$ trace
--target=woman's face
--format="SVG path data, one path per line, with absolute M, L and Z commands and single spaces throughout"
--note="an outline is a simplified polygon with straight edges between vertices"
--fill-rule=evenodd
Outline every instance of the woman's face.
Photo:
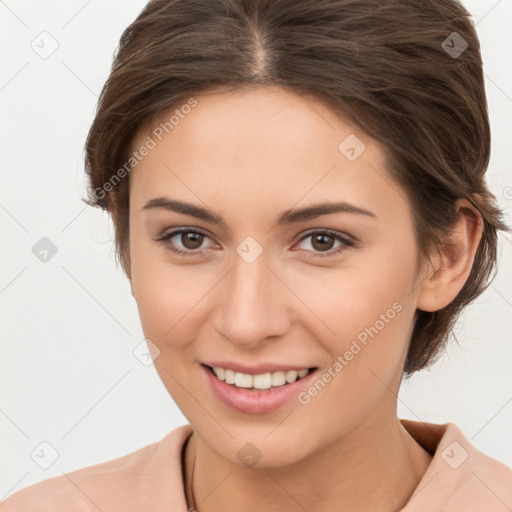
M 320 103 L 312 102 L 273 86 L 237 92 L 197 96 L 162 129 L 173 113 L 169 111 L 135 141 L 134 148 L 149 147 L 130 175 L 130 245 L 132 290 L 138 306 L 144 334 L 150 341 L 157 371 L 168 390 L 200 438 L 213 450 L 233 463 L 274 467 L 295 462 L 339 439 L 356 439 L 358 432 L 373 430 L 396 418 L 396 397 L 419 296 L 417 256 L 411 209 L 404 191 L 384 169 L 384 156 L 378 144 L 348 122 L 343 122 Z M 229 383 L 219 380 L 209 367 L 218 367 Z M 324 203 L 339 204 L 331 210 L 310 208 Z M 299 370 L 312 370 L 306 375 L 293 382 Z

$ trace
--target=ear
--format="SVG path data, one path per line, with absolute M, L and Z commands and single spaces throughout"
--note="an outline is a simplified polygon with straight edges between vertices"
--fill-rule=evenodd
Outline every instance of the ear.
M 460 199 L 456 204 L 456 222 L 452 230 L 447 234 L 442 236 L 442 246 L 438 254 L 432 257 L 426 276 L 421 284 L 417 307 L 421 310 L 432 312 L 442 309 L 453 301 L 464 285 L 470 273 L 478 246 L 482 236 L 483 222 L 479 211 L 465 199 Z

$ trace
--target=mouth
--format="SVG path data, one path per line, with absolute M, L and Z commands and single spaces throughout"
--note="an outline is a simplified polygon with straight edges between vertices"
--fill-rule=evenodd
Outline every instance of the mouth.
M 316 370 L 316 367 L 304 368 L 297 370 L 293 369 L 254 374 L 239 372 L 232 369 L 225 368 L 218 366 L 213 367 L 205 365 L 210 372 L 219 380 L 233 387 L 256 391 L 268 390 L 291 384 L 305 377 L 310 373 Z
M 272 365 L 249 369 L 243 366 L 230 364 L 231 368 L 212 363 L 212 365 L 201 364 L 207 385 L 206 389 L 210 389 L 216 399 L 225 406 L 240 413 L 255 415 L 269 413 L 295 401 L 301 391 L 309 387 L 318 371 L 318 367 L 302 367 L 285 368 Z M 248 369 L 253 373 L 247 373 Z

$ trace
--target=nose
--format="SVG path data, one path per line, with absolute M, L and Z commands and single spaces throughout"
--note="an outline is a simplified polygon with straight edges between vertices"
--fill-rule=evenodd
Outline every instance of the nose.
M 248 263 L 235 252 L 233 266 L 222 281 L 218 291 L 219 303 L 216 309 L 215 327 L 218 332 L 232 343 L 247 349 L 258 348 L 267 343 L 286 333 L 290 327 L 291 317 L 290 307 L 291 294 L 283 283 L 283 277 L 279 278 L 276 271 L 270 268 L 269 262 L 264 251 L 255 261 Z

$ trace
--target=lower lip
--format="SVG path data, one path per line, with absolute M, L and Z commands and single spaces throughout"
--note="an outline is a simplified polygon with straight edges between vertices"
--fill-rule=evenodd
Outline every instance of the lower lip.
M 302 389 L 308 386 L 316 371 L 312 371 L 302 378 L 290 384 L 287 384 L 266 390 L 253 390 L 235 387 L 224 382 L 218 379 L 207 366 L 202 365 L 202 368 L 205 373 L 214 394 L 221 402 L 237 411 L 249 414 L 262 414 L 274 411 L 298 395 Z

